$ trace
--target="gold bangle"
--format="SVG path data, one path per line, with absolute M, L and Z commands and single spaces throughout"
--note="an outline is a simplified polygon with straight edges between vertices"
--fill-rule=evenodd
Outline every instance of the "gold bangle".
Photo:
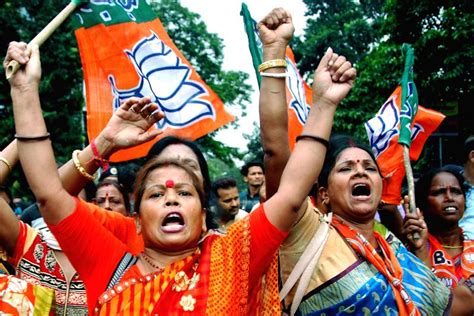
M 6 158 L 2 157 L 0 157 L 0 161 L 4 163 L 8 168 L 10 173 L 12 172 L 12 167 L 11 165 Z
M 287 67 L 287 63 L 285 59 L 273 59 L 275 60 L 270 60 L 262 63 L 262 64 L 259 65 L 258 70 L 259 72 L 263 72 L 268 69 L 273 68 L 285 68 Z
M 91 181 L 93 181 L 95 178 L 95 173 L 94 175 L 90 175 L 81 164 L 78 156 L 81 151 L 79 150 L 74 150 L 72 156 L 73 162 L 77 170 L 82 176 Z

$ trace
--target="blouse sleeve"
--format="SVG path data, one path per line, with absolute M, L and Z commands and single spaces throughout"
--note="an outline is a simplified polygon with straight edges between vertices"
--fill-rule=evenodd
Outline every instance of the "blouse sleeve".
M 99 295 L 103 293 L 115 269 L 119 262 L 125 254 L 127 250 L 126 246 L 120 241 L 109 231 L 100 224 L 89 211 L 86 203 L 76 198 L 76 208 L 74 212 L 59 223 L 55 225 L 49 225 L 50 229 L 57 239 L 62 249 L 69 259 L 86 286 L 89 311 L 90 313 L 95 306 Z
M 128 251 L 134 255 L 141 253 L 144 249 L 144 242 L 141 234 L 137 234 L 136 230 L 136 226 L 133 218 L 125 216 L 117 212 L 111 212 L 91 203 L 83 202 L 93 215 L 95 220 L 97 221 L 108 230 L 128 248 Z
M 261 204 L 259 208 L 258 208 L 250 214 L 250 259 L 249 282 L 249 287 L 252 288 L 257 283 L 259 278 L 264 274 L 270 265 L 274 255 L 284 240 L 288 236 L 288 232 L 279 231 L 268 219 L 265 214 L 263 204 Z

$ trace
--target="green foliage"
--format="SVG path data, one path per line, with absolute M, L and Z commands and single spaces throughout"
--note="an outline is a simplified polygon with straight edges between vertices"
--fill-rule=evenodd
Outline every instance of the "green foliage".
M 43 76 L 40 88 L 40 95 L 46 122 L 53 142 L 57 160 L 63 162 L 69 160 L 72 150 L 82 146 L 84 131 L 82 127 L 82 109 L 84 104 L 82 94 L 82 74 L 80 61 L 73 31 L 67 24 L 63 24 L 41 48 L 41 53 Z M 48 1 L 5 1 L 0 4 L 0 41 L 1 53 L 4 57 L 9 41 L 29 41 L 58 13 L 65 7 L 65 1 Z M 0 144 L 1 148 L 5 147 L 12 139 L 14 132 L 9 84 L 5 78 L 0 83 L 0 93 L 1 103 L 5 104 L 9 115 L 7 119 L 2 119 L 0 130 Z M 15 172 L 15 179 L 19 184 L 14 187 L 16 195 L 28 195 L 26 180 Z
M 415 50 L 415 77 L 421 104 L 442 112 L 451 104 L 458 104 L 459 112 L 457 116 L 447 118 L 438 131 L 445 132 L 458 133 L 462 138 L 474 132 L 474 128 L 471 122 L 474 112 L 470 105 L 473 87 L 474 25 L 474 6 L 472 1 L 393 0 L 359 1 L 352 0 L 316 1 L 304 0 L 308 7 L 308 20 L 304 36 L 296 39 L 293 43 L 296 57 L 299 61 L 300 70 L 305 78 L 310 77 L 328 46 L 338 52 L 356 65 L 358 73 L 356 84 L 337 112 L 333 131 L 354 135 L 363 140 L 367 139 L 363 123 L 373 116 L 396 87 L 401 77 L 403 66 L 401 47 L 403 43 L 411 43 Z M 426 144 L 423 157 L 417 167 L 421 169 L 427 166 L 439 164 L 434 144 Z M 447 151 L 444 156 L 452 157 Z
M 77 44 L 74 35 L 74 31 L 68 23 L 64 23 L 41 48 L 43 74 L 40 90 L 40 95 L 46 123 L 51 134 L 56 157 L 59 163 L 63 163 L 70 159 L 71 152 L 76 148 L 84 147 L 87 138 L 84 123 L 82 110 L 84 106 L 83 91 L 83 77 Z M 250 101 L 251 86 L 247 83 L 248 75 L 241 71 L 222 71 L 223 53 L 222 40 L 217 35 L 209 32 L 199 16 L 183 7 L 175 0 L 153 1 L 152 5 L 176 45 L 196 69 L 207 84 L 212 87 L 225 103 L 242 108 L 245 115 L 245 105 Z M 68 0 L 48 0 L 10 1 L 0 1 L 0 52 L 4 57 L 10 41 L 29 41 L 58 13 L 68 4 Z M 8 81 L 0 80 L 0 147 L 4 147 L 11 141 L 14 130 Z M 208 136 L 198 140 L 207 157 L 219 159 L 229 166 L 234 166 L 233 160 L 241 157 L 237 149 L 228 147 Z M 16 170 L 12 177 L 16 196 L 29 195 L 24 177 Z M 1 106 L 5 106 L 4 112 Z
M 254 122 L 252 134 L 244 135 L 244 138 L 249 141 L 248 145 L 247 146 L 248 150 L 246 154 L 245 152 L 244 158 L 244 161 L 251 161 L 255 160 L 263 162 L 264 156 L 263 148 L 262 148 L 260 136 L 260 130 L 259 126 L 255 123 Z
M 312 72 L 317 66 L 321 58 L 328 47 L 331 47 L 337 52 L 353 62 L 360 60 L 367 52 L 369 45 L 378 39 L 379 32 L 378 31 L 381 17 L 379 13 L 383 1 L 358 2 L 351 0 L 321 1 L 313 1 L 305 0 L 308 10 L 307 15 L 311 17 L 307 21 L 304 37 L 304 41 L 296 42 L 296 46 L 297 56 L 301 56 L 299 63 L 301 72 Z
M 252 87 L 247 82 L 248 74 L 240 71 L 222 71 L 223 55 L 223 42 L 216 34 L 207 32 L 207 27 L 198 14 L 192 12 L 180 5 L 179 1 L 173 0 L 161 0 L 159 1 L 152 1 L 151 5 L 176 45 L 195 68 L 202 78 L 219 96 L 225 104 L 238 107 L 242 112 L 242 116 L 245 116 L 246 105 L 250 102 Z M 240 159 L 241 156 L 236 148 L 228 147 L 213 138 L 214 132 L 197 140 L 207 157 L 220 159 L 229 166 L 234 166 L 233 159 Z M 237 122 L 221 128 L 237 128 Z

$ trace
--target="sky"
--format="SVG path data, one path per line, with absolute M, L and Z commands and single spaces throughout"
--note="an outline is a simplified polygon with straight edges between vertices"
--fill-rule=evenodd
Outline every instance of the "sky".
M 245 71 L 249 74 L 248 84 L 252 85 L 254 90 L 251 103 L 247 105 L 247 117 L 241 117 L 235 106 L 226 109 L 236 117 L 241 127 L 236 130 L 229 128 L 218 132 L 216 138 L 228 146 L 237 147 L 244 151 L 248 142 L 242 137 L 243 133 L 247 134 L 251 134 L 253 130 L 253 122 L 258 122 L 258 87 L 250 53 L 248 49 L 248 42 L 240 13 L 242 0 L 227 0 L 223 1 L 209 0 L 181 0 L 181 5 L 200 15 L 202 19 L 207 25 L 208 32 L 212 33 L 216 33 L 223 39 L 225 47 L 223 51 L 224 57 L 223 70 Z M 302 0 L 246 0 L 245 2 L 253 18 L 258 21 L 271 11 L 273 8 L 280 7 L 287 9 L 291 12 L 295 26 L 295 35 L 303 35 L 306 19 L 304 15 L 306 7 Z

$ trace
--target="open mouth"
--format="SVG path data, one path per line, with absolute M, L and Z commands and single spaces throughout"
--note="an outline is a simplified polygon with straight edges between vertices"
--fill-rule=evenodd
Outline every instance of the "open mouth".
M 357 197 L 366 197 L 370 196 L 371 192 L 370 187 L 368 184 L 357 183 L 359 184 L 355 184 L 352 188 L 352 196 Z
M 164 231 L 169 232 L 175 232 L 179 231 L 183 229 L 185 224 L 183 217 L 178 213 L 175 212 L 168 214 L 164 219 L 161 226 Z
M 448 206 L 446 207 L 445 207 L 443 211 L 444 211 L 445 214 L 456 214 L 458 210 L 458 208 L 454 206 Z

